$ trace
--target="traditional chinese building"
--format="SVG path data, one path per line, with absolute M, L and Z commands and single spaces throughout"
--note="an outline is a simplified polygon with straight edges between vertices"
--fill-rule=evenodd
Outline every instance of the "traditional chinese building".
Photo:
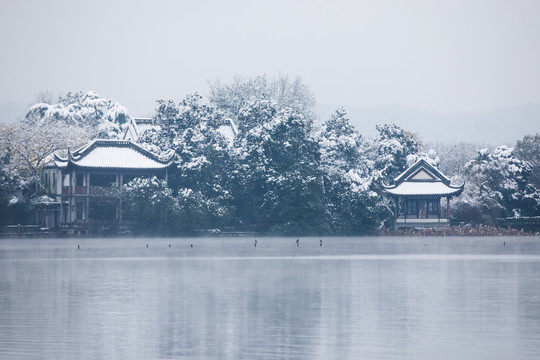
M 394 184 L 390 186 L 383 185 L 385 193 L 393 199 L 395 204 L 394 213 L 395 229 L 419 227 L 440 227 L 449 226 L 450 215 L 449 210 L 450 199 L 455 196 L 459 196 L 463 190 L 464 184 L 457 186 L 452 185 L 450 180 L 446 176 L 423 159 L 420 159 L 400 175 L 394 179 Z M 446 199 L 445 212 L 441 208 L 441 199 Z
M 150 118 L 132 118 L 129 122 L 124 132 L 123 137 L 124 140 L 130 140 L 136 142 L 148 131 L 155 130 L 159 130 L 160 125 L 154 120 Z M 238 133 L 238 130 L 233 120 L 228 118 L 224 118 L 221 124 L 217 125 L 216 131 L 224 136 L 229 146 L 232 146 Z
M 137 177 L 150 177 L 155 176 L 164 180 L 168 180 L 168 172 L 174 161 L 174 154 L 164 161 L 131 141 L 123 140 L 95 140 L 75 151 L 69 153 L 64 157 L 54 154 L 54 160 L 42 171 L 42 182 L 47 192 L 55 201 L 50 204 L 44 217 L 47 227 L 59 227 L 64 231 L 70 233 L 89 233 L 112 227 L 117 227 L 122 224 L 122 202 L 120 188 L 125 184 Z

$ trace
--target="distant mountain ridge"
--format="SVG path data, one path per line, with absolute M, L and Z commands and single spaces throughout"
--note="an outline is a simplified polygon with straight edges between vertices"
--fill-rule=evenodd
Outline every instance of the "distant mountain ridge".
M 497 145 L 503 144 L 512 145 L 526 134 L 534 134 L 540 131 L 540 104 L 536 103 L 526 104 L 495 109 L 490 111 L 474 113 L 441 114 L 434 112 L 419 110 L 399 105 L 386 105 L 367 107 L 345 107 L 352 123 L 361 134 L 368 136 L 376 135 L 375 125 L 384 123 L 393 122 L 407 130 L 418 133 L 425 142 L 435 142 L 456 143 L 461 141 Z M 328 117 L 338 106 L 318 105 L 319 123 L 325 121 Z

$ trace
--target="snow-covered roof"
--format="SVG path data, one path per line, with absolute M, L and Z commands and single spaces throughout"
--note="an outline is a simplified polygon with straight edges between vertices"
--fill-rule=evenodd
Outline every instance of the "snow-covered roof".
M 131 121 L 126 128 L 122 137 L 123 140 L 127 140 L 136 141 L 138 138 L 137 132 L 135 127 L 133 123 Z
M 172 164 L 174 155 L 165 161 L 160 160 L 157 156 L 145 150 L 138 145 L 131 141 L 123 140 L 95 140 L 72 153 L 68 153 L 68 157 L 64 158 L 57 155 L 55 157 L 55 162 L 58 167 L 65 167 L 71 164 L 75 166 L 89 168 L 104 168 L 127 169 L 163 169 Z
M 217 132 L 218 132 L 225 137 L 228 142 L 228 143 L 231 147 L 236 137 L 238 131 L 232 119 L 225 119 L 225 122 L 217 128 Z
M 438 179 L 446 183 L 450 183 L 450 179 L 447 177 L 440 171 L 428 163 L 428 162 L 421 158 L 412 165 L 402 173 L 394 179 L 394 183 L 398 183 L 416 176 L 414 175 L 423 170 L 424 171 L 429 174 L 433 177 Z
M 392 195 L 401 196 L 426 196 L 430 195 L 445 196 L 451 196 L 458 195 L 463 191 L 464 185 L 456 186 L 452 185 L 450 179 L 437 169 L 421 158 L 414 164 L 393 180 L 395 185 L 389 186 L 383 185 L 386 192 Z
M 159 125 L 154 121 L 150 118 L 131 118 L 130 122 L 126 128 L 123 137 L 124 140 L 128 140 L 137 141 L 146 131 L 151 130 L 159 130 Z
M 419 181 L 417 182 L 404 182 L 394 188 L 386 188 L 385 191 L 393 195 L 407 196 L 416 195 L 439 195 L 444 196 L 457 195 L 463 190 L 463 186 L 459 187 L 455 187 L 449 186 L 439 181 L 435 182 L 423 181 Z
M 135 118 L 137 119 L 133 119 L 133 121 L 136 125 L 138 136 L 140 136 L 149 130 L 159 130 L 159 125 L 154 122 L 151 118 Z

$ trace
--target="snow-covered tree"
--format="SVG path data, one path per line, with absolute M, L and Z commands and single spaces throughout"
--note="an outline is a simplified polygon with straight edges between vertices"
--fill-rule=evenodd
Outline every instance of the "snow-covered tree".
M 124 218 L 133 222 L 134 230 L 141 233 L 154 234 L 169 234 L 174 232 L 178 228 L 180 208 L 177 200 L 173 195 L 172 190 L 168 188 L 166 182 L 155 177 L 149 178 L 136 178 L 123 186 L 121 195 L 124 215 Z
M 322 188 L 319 166 L 320 153 L 318 143 L 313 137 L 303 116 L 291 109 L 276 110 L 274 117 L 255 126 L 239 139 L 234 150 L 235 167 L 232 173 L 233 190 L 239 216 L 245 223 L 257 225 L 260 230 L 269 230 L 276 233 L 289 234 L 314 233 L 326 231 L 323 215 Z
M 210 94 L 209 99 L 219 110 L 224 112 L 226 116 L 237 120 L 239 128 L 251 127 L 243 123 L 246 118 L 240 116 L 240 110 L 245 107 L 248 102 L 255 103 L 264 107 L 264 101 L 274 104 L 275 109 L 279 111 L 288 108 L 303 116 L 304 120 L 310 123 L 315 119 L 314 107 L 315 105 L 315 98 L 308 85 L 303 82 L 300 77 L 292 79 L 287 76 L 283 76 L 273 79 L 268 79 L 265 75 L 252 78 L 235 77 L 231 83 L 227 84 L 223 84 L 218 81 L 210 82 Z
M 54 104 L 40 103 L 36 104 L 29 109 L 22 121 L 25 125 L 32 126 L 43 124 L 50 126 L 65 126 L 73 128 L 78 127 L 87 132 L 90 138 L 118 138 L 122 136 L 123 126 L 129 122 L 130 118 L 126 108 L 112 100 L 100 97 L 97 93 L 92 91 L 85 93 L 81 92 L 69 93 L 59 99 L 58 103 Z
M 9 206 L 5 207 L 6 203 L 0 200 L 0 207 L 9 213 L 10 222 L 25 223 L 33 208 L 42 193 L 39 181 L 39 174 L 48 161 L 52 159 L 52 153 L 58 149 L 76 148 L 84 144 L 88 140 L 85 131 L 78 127 L 60 125 L 56 126 L 43 122 L 32 125 L 22 122 L 10 124 L 0 124 L 0 160 L 2 168 L 0 178 L 0 187 L 9 194 Z M 4 215 L 2 219 L 8 219 Z
M 7 220 L 8 216 L 9 209 L 8 208 L 19 183 L 17 176 L 11 171 L 10 164 L 10 153 L 4 149 L 0 147 L 0 225 L 5 225 Z
M 68 126 L 55 122 L 39 122 L 32 125 L 25 122 L 12 124 L 9 132 L 3 137 L 4 147 L 10 150 L 11 158 L 11 166 L 23 181 L 34 181 L 46 164 L 47 159 L 56 150 L 69 148 L 73 149 L 81 146 L 88 140 L 87 133 L 82 129 L 76 126 Z
M 405 170 L 407 169 L 407 157 L 417 153 L 420 147 L 420 143 L 415 134 L 410 133 L 393 123 L 378 125 L 376 127 L 380 135 L 375 140 L 373 147 L 375 160 L 374 169 L 374 177 L 376 181 L 384 181 L 388 182 L 396 177 Z
M 246 136 L 249 131 L 259 125 L 265 124 L 270 121 L 275 117 L 278 110 L 278 104 L 273 100 L 250 98 L 244 102 L 238 113 L 237 118 L 239 133 L 240 138 Z
M 493 222 L 495 218 L 512 216 L 516 217 L 538 215 L 540 210 L 540 192 L 529 180 L 532 170 L 530 164 L 515 157 L 512 148 L 503 145 L 490 152 L 486 149 L 480 150 L 476 158 L 466 165 L 464 177 L 467 181 L 466 191 L 454 203 L 454 210 L 457 218 L 464 218 L 459 211 L 474 212 L 481 215 L 480 221 L 487 222 Z
M 527 135 L 521 140 L 517 141 L 514 153 L 520 159 L 529 162 L 531 169 L 530 180 L 538 189 L 540 186 L 540 134 L 538 133 L 534 135 Z
M 484 144 L 479 144 L 463 142 L 455 143 L 448 143 L 436 142 L 434 143 L 429 143 L 424 145 L 424 149 L 430 149 L 434 150 L 440 159 L 438 167 L 445 175 L 450 176 L 458 175 L 464 173 L 465 165 L 471 160 L 475 158 L 479 149 L 490 148 L 490 147 Z
M 201 214 L 196 216 L 198 226 L 207 227 L 215 223 L 221 223 L 230 218 L 231 206 L 231 198 L 227 186 L 229 156 L 227 140 L 217 131 L 217 127 L 223 123 L 223 116 L 212 107 L 204 103 L 201 96 L 196 94 L 186 96 L 177 106 L 172 100 L 160 100 L 153 119 L 161 125 L 158 131 L 147 131 L 140 141 L 145 148 L 163 153 L 172 149 L 176 154 L 176 167 L 170 175 L 169 184 L 179 198 L 180 204 L 184 214 Z M 190 211 L 185 206 L 194 206 Z
M 368 233 L 376 228 L 378 221 L 375 209 L 376 201 L 376 194 L 371 190 L 373 161 L 366 157 L 366 152 L 369 145 L 350 123 L 345 110 L 340 108 L 324 123 L 316 135 L 320 145 L 322 174 L 324 181 L 324 196 L 326 220 L 333 233 L 350 234 L 357 234 Z
M 416 163 L 417 161 L 422 160 L 426 161 L 427 163 L 436 168 L 439 168 L 440 163 L 440 159 L 435 150 L 431 149 L 426 153 L 422 152 L 414 154 L 411 154 L 406 157 L 407 162 L 407 166 L 409 167 Z
M 189 188 L 183 188 L 178 191 L 177 198 L 179 206 L 179 220 L 180 218 L 179 228 L 182 232 L 187 233 L 202 229 L 207 230 L 219 229 L 230 225 L 232 221 L 233 211 L 231 204 L 232 200 L 228 194 L 223 192 L 212 197 L 206 196 L 201 190 L 194 191 Z

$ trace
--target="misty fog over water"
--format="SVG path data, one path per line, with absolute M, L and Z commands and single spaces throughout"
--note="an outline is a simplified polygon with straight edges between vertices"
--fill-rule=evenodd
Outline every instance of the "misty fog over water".
M 254 238 L 168 239 L 0 239 L 0 358 L 76 358 L 187 359 L 210 358 L 241 359 L 341 359 L 364 358 L 387 359 L 536 359 L 540 343 L 540 247 L 536 238 L 300 238 L 298 247 L 295 238 L 258 238 L 256 248 Z

